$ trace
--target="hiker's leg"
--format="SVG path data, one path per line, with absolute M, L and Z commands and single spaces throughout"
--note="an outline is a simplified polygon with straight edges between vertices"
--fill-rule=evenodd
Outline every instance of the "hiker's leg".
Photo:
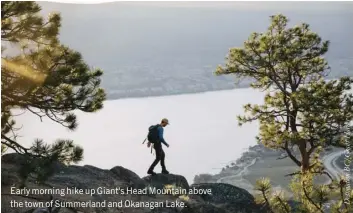
M 151 165 L 149 169 L 149 171 L 153 171 L 155 166 L 159 163 L 160 159 L 158 158 L 157 157 Z
M 162 173 L 164 174 L 168 174 L 170 173 L 166 170 L 165 163 L 165 154 L 163 150 L 162 149 L 161 155 L 161 159 Z
M 165 163 L 165 154 L 162 148 L 161 150 L 161 164 L 162 170 L 166 170 Z
M 158 164 L 161 159 L 161 155 L 160 148 L 157 146 L 154 147 L 155 149 L 156 158 L 150 167 L 148 171 L 153 171 L 155 166 Z

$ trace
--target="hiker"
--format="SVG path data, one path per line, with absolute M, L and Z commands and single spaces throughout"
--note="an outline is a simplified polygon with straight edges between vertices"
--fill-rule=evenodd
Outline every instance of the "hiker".
M 149 141 L 153 144 L 153 148 L 155 149 L 156 158 L 148 170 L 148 174 L 154 175 L 157 174 L 153 171 L 155 166 L 160 162 L 161 163 L 162 171 L 163 174 L 169 174 L 169 173 L 166 169 L 164 159 L 165 161 L 165 154 L 162 148 L 162 142 L 165 146 L 169 147 L 169 145 L 164 139 L 163 134 L 164 130 L 163 128 L 167 126 L 169 123 L 168 119 L 164 118 L 165 119 L 162 119 L 161 123 L 149 128 L 154 128 L 158 134 L 156 137 L 155 141 Z

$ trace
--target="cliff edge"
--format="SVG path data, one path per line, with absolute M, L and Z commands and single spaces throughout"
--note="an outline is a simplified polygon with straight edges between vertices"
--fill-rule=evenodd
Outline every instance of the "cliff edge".
M 173 174 L 158 174 L 154 176 L 148 176 L 141 178 L 135 173 L 120 166 L 107 170 L 88 165 L 82 166 L 68 166 L 57 164 L 53 175 L 44 183 L 40 184 L 30 177 L 26 183 L 24 188 L 20 188 L 21 182 L 19 169 L 24 159 L 20 154 L 7 154 L 2 157 L 2 170 L 1 174 L 2 182 L 2 201 L 1 211 L 11 213 L 47 213 L 76 213 L 80 212 L 89 213 L 97 212 L 112 213 L 213 213 L 258 213 L 263 212 L 259 206 L 255 204 L 254 197 L 245 190 L 229 184 L 219 183 L 210 183 L 189 185 L 184 176 Z M 51 208 L 36 206 L 40 203 L 44 205 L 52 202 Z M 20 203 L 28 203 L 26 207 L 20 207 Z M 110 207 L 109 204 L 117 204 Z

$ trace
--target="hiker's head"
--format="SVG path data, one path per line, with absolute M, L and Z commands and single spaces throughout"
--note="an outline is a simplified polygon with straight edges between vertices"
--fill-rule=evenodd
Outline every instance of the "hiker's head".
M 164 127 L 167 126 L 169 123 L 168 119 L 164 118 L 163 120 L 162 118 L 161 125 L 162 126 Z

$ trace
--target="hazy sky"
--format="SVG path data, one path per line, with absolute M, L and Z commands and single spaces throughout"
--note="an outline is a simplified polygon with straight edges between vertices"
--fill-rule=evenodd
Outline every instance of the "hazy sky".
M 278 2 L 250 1 L 218 2 L 184 2 L 180 1 L 168 2 L 128 2 L 108 1 L 104 1 L 109 3 L 114 2 L 113 4 L 130 5 L 133 6 L 142 6 L 165 7 L 183 7 L 189 8 L 193 7 L 206 8 L 234 9 L 255 10 L 264 10 L 268 9 L 283 10 L 348 10 L 353 10 L 353 2 L 297 2 Z M 54 8 L 59 10 L 64 9 L 66 5 L 61 3 L 58 5 L 54 3 L 44 2 L 38 3 L 43 6 L 43 9 L 54 9 Z M 82 5 L 83 4 L 76 4 L 76 6 Z M 70 7 L 76 7 L 71 4 Z M 92 2 L 87 1 L 88 4 Z

